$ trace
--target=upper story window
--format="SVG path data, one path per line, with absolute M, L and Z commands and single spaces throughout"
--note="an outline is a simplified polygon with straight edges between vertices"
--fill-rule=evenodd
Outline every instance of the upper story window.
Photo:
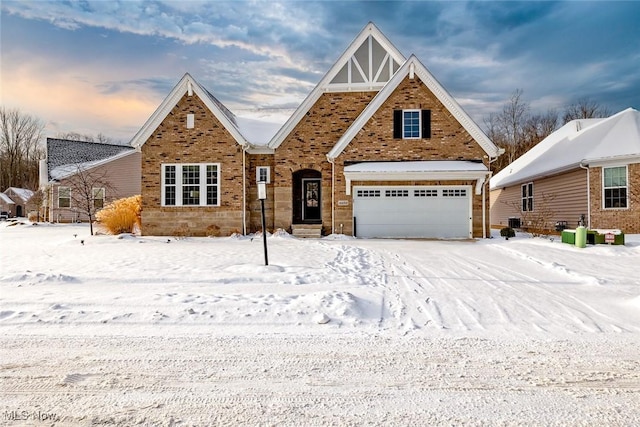
M 58 207 L 61 208 L 69 208 L 71 200 L 70 195 L 70 191 L 71 193 L 70 187 L 64 187 L 60 186 L 62 187 L 58 187 Z
M 522 184 L 522 212 L 529 212 L 533 211 L 534 207 L 533 187 L 533 183 Z
M 270 167 L 266 166 L 258 166 L 256 170 L 256 181 L 259 182 L 263 182 L 270 183 Z
M 406 110 L 394 110 L 394 138 L 399 139 L 412 139 L 431 138 L 431 110 L 408 109 Z
M 627 166 L 619 166 L 617 167 L 603 167 L 603 194 L 604 208 L 628 208 L 627 192 Z
M 164 164 L 162 167 L 162 206 L 219 206 L 219 197 L 220 193 L 219 178 L 219 164 Z
M 187 114 L 186 126 L 189 130 L 190 129 L 194 128 L 195 124 L 195 115 L 193 114 Z

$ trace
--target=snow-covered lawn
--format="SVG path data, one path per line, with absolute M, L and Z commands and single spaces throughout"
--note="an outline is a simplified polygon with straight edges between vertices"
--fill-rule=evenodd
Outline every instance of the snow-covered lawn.
M 89 235 L 87 225 L 33 225 L 26 223 L 0 223 L 0 424 L 55 425 L 491 425 L 640 425 L 640 236 L 626 236 L 627 246 L 591 246 L 581 249 L 552 240 L 523 237 L 472 241 L 363 240 L 334 235 L 320 240 L 295 239 L 282 232 L 268 238 L 270 266 L 265 266 L 261 237 L 190 238 Z

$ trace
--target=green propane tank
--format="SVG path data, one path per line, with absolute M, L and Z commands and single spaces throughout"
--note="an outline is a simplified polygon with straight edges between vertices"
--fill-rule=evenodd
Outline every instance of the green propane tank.
M 587 231 L 586 227 L 582 226 L 578 226 L 576 229 L 575 238 L 575 246 L 579 248 L 585 248 L 586 246 L 586 238 L 587 234 L 586 231 Z

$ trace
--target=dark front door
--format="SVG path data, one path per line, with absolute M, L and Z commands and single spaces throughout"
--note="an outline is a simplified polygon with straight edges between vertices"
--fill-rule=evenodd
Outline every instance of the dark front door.
M 302 212 L 303 215 L 302 220 L 306 222 L 318 221 L 321 220 L 321 179 L 311 179 L 307 178 L 302 180 L 302 203 L 303 201 Z

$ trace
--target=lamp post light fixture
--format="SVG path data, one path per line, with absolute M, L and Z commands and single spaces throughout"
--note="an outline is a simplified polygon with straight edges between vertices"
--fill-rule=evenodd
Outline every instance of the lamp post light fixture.
M 261 203 L 262 232 L 263 236 L 264 255 L 265 261 L 265 265 L 268 266 L 268 258 L 267 241 L 265 221 L 265 213 L 264 202 L 267 196 L 266 183 L 265 181 L 260 181 L 257 183 L 258 189 L 258 197 Z

